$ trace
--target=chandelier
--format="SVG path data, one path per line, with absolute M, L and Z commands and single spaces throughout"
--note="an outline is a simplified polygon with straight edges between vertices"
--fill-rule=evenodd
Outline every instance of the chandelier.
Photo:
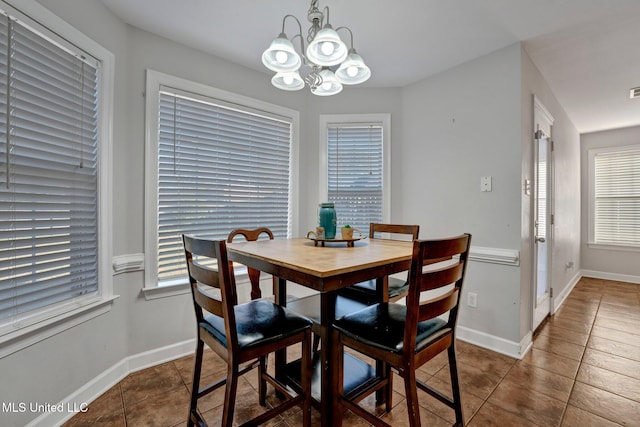
M 302 26 L 299 20 L 293 15 L 288 14 L 283 18 L 282 31 L 272 42 L 262 55 L 262 62 L 269 69 L 276 72 L 271 81 L 274 86 L 280 89 L 292 91 L 299 90 L 305 87 L 305 83 L 309 86 L 312 93 L 319 96 L 327 96 L 336 94 L 342 91 L 343 84 L 352 85 L 362 83 L 369 79 L 371 72 L 353 46 L 353 34 L 348 27 L 339 27 L 334 30 L 329 22 L 329 9 L 327 5 L 321 12 L 318 8 L 318 0 L 312 0 L 307 17 L 311 24 L 306 37 L 307 46 L 305 50 L 305 39 L 302 35 Z M 289 39 L 285 32 L 285 23 L 288 18 L 292 18 L 297 22 L 299 32 Z M 343 42 L 336 31 L 347 30 L 350 36 L 350 48 Z M 300 38 L 300 52 L 295 51 L 293 42 L 295 38 Z M 303 65 L 306 71 L 304 79 L 300 76 L 300 70 Z

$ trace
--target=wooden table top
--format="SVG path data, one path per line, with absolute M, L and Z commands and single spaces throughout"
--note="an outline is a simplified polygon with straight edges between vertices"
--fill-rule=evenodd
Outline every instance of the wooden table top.
M 284 271 L 294 271 L 320 280 L 350 275 L 350 273 L 384 267 L 399 271 L 408 269 L 410 265 L 412 252 L 412 242 L 381 239 L 367 239 L 356 242 L 354 247 L 348 247 L 343 243 L 329 243 L 325 246 L 314 246 L 314 241 L 304 238 L 265 240 L 246 242 L 234 242 L 227 245 L 230 259 L 262 270 L 272 274 Z

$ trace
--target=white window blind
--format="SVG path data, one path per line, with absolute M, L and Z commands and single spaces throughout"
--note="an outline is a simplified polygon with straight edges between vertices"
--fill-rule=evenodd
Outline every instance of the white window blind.
M 99 70 L 97 61 L 81 52 L 71 50 L 62 42 L 54 42 L 55 36 L 44 37 L 45 29 L 29 27 L 4 15 L 0 15 L 0 328 L 14 323 L 27 316 L 98 293 L 97 167 L 98 95 Z
M 548 181 L 548 164 L 546 160 L 540 160 L 538 163 L 538 174 L 537 178 L 538 180 L 536 188 L 538 205 L 537 220 L 537 237 L 547 239 L 547 203 Z
M 383 129 L 381 123 L 360 123 L 354 124 L 342 123 L 328 125 L 327 134 L 327 159 L 328 200 L 335 203 L 339 227 L 346 224 L 359 228 L 366 233 L 371 222 L 383 222 Z
M 233 228 L 269 227 L 276 237 L 287 237 L 290 225 L 290 189 L 291 119 L 232 105 L 218 100 L 192 96 L 167 87 L 161 87 L 159 102 L 158 195 L 158 281 L 160 285 L 169 284 L 174 280 L 184 280 L 186 273 L 181 234 L 188 233 L 211 238 L 224 239 Z
M 631 246 L 640 246 L 640 148 L 631 150 L 600 152 L 594 155 L 594 239 L 595 243 Z

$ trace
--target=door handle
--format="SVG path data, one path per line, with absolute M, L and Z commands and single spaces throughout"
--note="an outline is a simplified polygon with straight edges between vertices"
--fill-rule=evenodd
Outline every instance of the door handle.
M 537 242 L 543 243 L 547 240 L 543 237 L 536 237 L 535 240 Z

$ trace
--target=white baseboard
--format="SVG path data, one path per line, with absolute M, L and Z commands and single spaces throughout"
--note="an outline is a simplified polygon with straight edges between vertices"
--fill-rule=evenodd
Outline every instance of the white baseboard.
M 117 363 L 62 400 L 59 404 L 64 408 L 82 409 L 115 385 L 131 373 L 194 353 L 195 349 L 195 339 L 193 339 L 137 354 L 126 358 Z M 29 423 L 26 427 L 42 427 L 59 426 L 73 417 L 76 412 L 66 410 L 62 412 L 45 412 Z
M 560 307 L 564 302 L 579 281 L 583 276 L 582 272 L 578 271 L 563 290 L 558 295 L 554 297 L 553 306 L 553 312 L 550 314 L 554 314 Z
M 196 338 L 188 340 L 145 352 L 127 357 L 128 373 L 134 372 L 188 355 L 195 353 L 196 345 Z
M 582 270 L 582 276 L 585 277 L 618 281 L 631 283 L 640 284 L 640 276 L 628 275 L 615 273 L 595 271 L 591 270 Z
M 457 326 L 456 337 L 461 340 L 517 359 L 521 359 L 526 353 L 532 345 L 532 334 L 528 333 L 520 342 L 516 342 L 508 340 L 466 327 Z

